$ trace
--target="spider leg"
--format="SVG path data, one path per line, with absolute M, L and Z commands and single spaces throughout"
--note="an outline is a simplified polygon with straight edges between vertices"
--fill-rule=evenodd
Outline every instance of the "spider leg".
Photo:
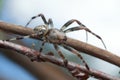
M 73 48 L 70 47 L 66 45 L 62 45 L 64 48 L 70 51 L 74 54 L 78 56 L 81 61 L 82 59 L 82 62 L 86 68 L 88 71 L 89 69 L 89 68 L 86 62 L 83 58 L 79 53 L 78 51 Z
M 39 52 L 42 52 L 44 46 L 46 41 L 45 40 L 42 42 L 41 49 L 40 47 Z
M 65 58 L 63 54 L 60 50 L 57 44 L 53 44 L 55 49 L 60 57 L 62 58 L 64 62 L 64 66 L 66 67 L 68 63 L 68 62 Z
M 79 25 L 82 26 L 86 27 L 84 26 L 86 25 L 84 25 L 79 21 L 75 19 L 72 19 L 70 20 L 63 25 L 60 30 L 62 31 L 68 27 L 70 25 L 75 22 Z
M 43 14 L 38 14 L 37 16 L 33 16 L 28 22 L 25 26 L 26 27 L 29 25 L 32 20 L 38 17 L 41 17 L 44 23 L 47 24 L 48 24 L 46 19 Z
M 63 31 L 70 25 L 75 22 L 79 25 L 83 27 L 87 27 L 84 25 L 79 21 L 75 19 L 72 19 L 70 20 L 63 25 L 60 30 Z M 86 30 L 86 43 L 88 40 L 88 35 Z
M 52 29 L 54 27 L 53 22 L 51 18 L 49 18 L 48 23 Z
M 37 55 L 37 59 L 40 60 L 40 54 L 42 52 L 44 45 L 46 41 L 44 39 L 42 43 L 42 44 L 39 50 L 39 52 L 41 52 Z M 34 61 L 34 59 L 32 60 L 31 58 L 31 61 Z M 42 61 L 44 61 L 43 59 Z
M 29 35 L 25 36 L 19 36 L 14 38 L 3 40 L 4 41 L 11 41 L 18 40 L 26 38 L 29 38 L 31 36 Z
M 90 33 L 95 36 L 99 39 L 100 39 L 102 43 L 106 50 L 106 46 L 104 42 L 101 37 L 93 32 L 89 29 L 86 27 L 78 26 L 76 27 L 70 28 L 64 31 L 66 33 L 79 30 L 85 30 L 85 31 Z
M 24 36 L 18 36 L 14 38 L 3 40 L 4 41 L 10 41 L 19 40 L 27 38 L 31 38 L 29 37 L 34 36 L 41 35 L 43 33 L 37 33 L 33 34 Z M 41 40 L 42 40 L 42 39 L 41 38 Z

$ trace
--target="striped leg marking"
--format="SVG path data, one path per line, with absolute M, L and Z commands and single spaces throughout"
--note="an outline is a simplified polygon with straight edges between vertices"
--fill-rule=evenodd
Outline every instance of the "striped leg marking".
M 41 17 L 44 23 L 44 24 L 48 24 L 48 23 L 46 19 L 43 14 L 38 14 L 37 16 L 33 16 L 28 22 L 25 26 L 26 27 L 29 25 L 32 20 L 36 18 Z
M 65 58 L 63 54 L 60 50 L 57 44 L 53 44 L 55 49 L 60 57 L 62 58 L 64 62 L 64 66 L 67 67 L 68 62 Z
M 89 68 L 86 62 L 83 58 L 78 51 L 68 46 L 64 45 L 62 45 L 63 47 L 71 52 L 76 55 L 80 58 L 81 61 L 82 59 L 82 62 L 87 69 L 88 71 L 89 69 Z
M 79 30 L 84 30 L 90 33 L 99 39 L 100 39 L 105 49 L 106 49 L 106 46 L 104 42 L 100 36 L 96 34 L 86 27 L 84 27 L 80 26 L 82 27 L 78 26 L 76 27 L 70 28 L 64 31 L 66 33 Z
M 70 25 L 75 22 L 79 25 L 83 27 L 87 27 L 84 25 L 79 21 L 75 19 L 72 19 L 70 20 L 63 25 L 60 30 L 63 31 Z M 86 30 L 86 43 L 88 40 L 88 35 Z
M 29 35 L 27 36 L 19 36 L 14 38 L 3 40 L 4 41 L 9 41 L 20 40 L 25 38 L 29 38 L 31 36 Z
M 44 46 L 46 41 L 45 40 L 42 42 L 41 49 L 40 47 L 39 52 L 42 52 Z
M 75 22 L 79 25 L 82 26 L 86 27 L 84 26 L 86 25 L 84 25 L 79 21 L 75 19 L 72 19 L 70 20 L 63 25 L 60 30 L 62 31 L 68 27 L 70 25 Z

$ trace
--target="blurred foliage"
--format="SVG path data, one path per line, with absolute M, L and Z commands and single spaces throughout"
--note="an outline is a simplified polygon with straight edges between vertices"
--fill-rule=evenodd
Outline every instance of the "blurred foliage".
M 3 7 L 5 0 L 3 1 L 4 0 L 0 0 L 0 17 L 1 19 L 1 15 L 3 8 Z
M 0 14 L 3 6 L 3 2 L 5 1 L 1 0 L 0 1 Z

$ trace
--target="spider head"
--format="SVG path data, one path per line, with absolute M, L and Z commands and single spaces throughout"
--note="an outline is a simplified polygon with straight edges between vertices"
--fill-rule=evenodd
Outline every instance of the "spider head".
M 42 33 L 44 36 L 48 31 L 48 26 L 46 25 L 38 25 L 40 26 L 36 26 L 34 29 L 35 33 Z

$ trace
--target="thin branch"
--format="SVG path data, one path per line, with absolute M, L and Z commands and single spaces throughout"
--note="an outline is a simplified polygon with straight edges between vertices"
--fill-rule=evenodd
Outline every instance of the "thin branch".
M 57 58 L 53 56 L 47 55 L 42 54 L 44 53 L 40 53 L 39 52 L 32 49 L 28 48 L 24 46 L 19 45 L 14 43 L 9 42 L 0 40 L 0 48 L 9 49 L 11 49 L 20 53 L 24 55 L 25 55 L 31 59 L 35 59 L 34 60 L 39 62 L 44 61 L 50 62 L 55 64 L 66 68 L 64 65 L 64 63 L 62 59 Z M 67 68 L 68 70 L 72 70 L 76 68 L 77 68 L 77 69 L 89 74 L 90 75 L 95 77 L 98 78 L 105 80 L 119 80 L 119 78 L 115 77 L 112 76 L 97 70 L 89 68 L 91 69 L 89 70 L 88 70 L 85 68 L 86 67 L 72 62 L 68 62 Z M 40 54 L 39 59 L 38 57 L 39 53 Z
M 104 50 L 94 46 L 87 43 L 85 43 L 81 41 L 80 41 L 67 37 L 67 41 L 64 43 L 67 44 L 69 46 L 70 46 L 76 49 L 77 50 L 85 53 L 96 57 L 106 61 L 115 65 L 119 66 L 120 68 L 120 57 L 115 55 L 112 53 L 106 50 Z M 29 35 L 33 33 L 35 32 L 33 30 L 29 28 L 25 28 L 25 27 L 12 24 L 4 22 L 0 22 L 0 29 L 6 31 L 16 34 L 23 35 Z M 52 41 L 55 43 L 61 44 L 63 42 L 57 41 Z M 37 37 L 32 37 L 38 39 L 40 38 Z

